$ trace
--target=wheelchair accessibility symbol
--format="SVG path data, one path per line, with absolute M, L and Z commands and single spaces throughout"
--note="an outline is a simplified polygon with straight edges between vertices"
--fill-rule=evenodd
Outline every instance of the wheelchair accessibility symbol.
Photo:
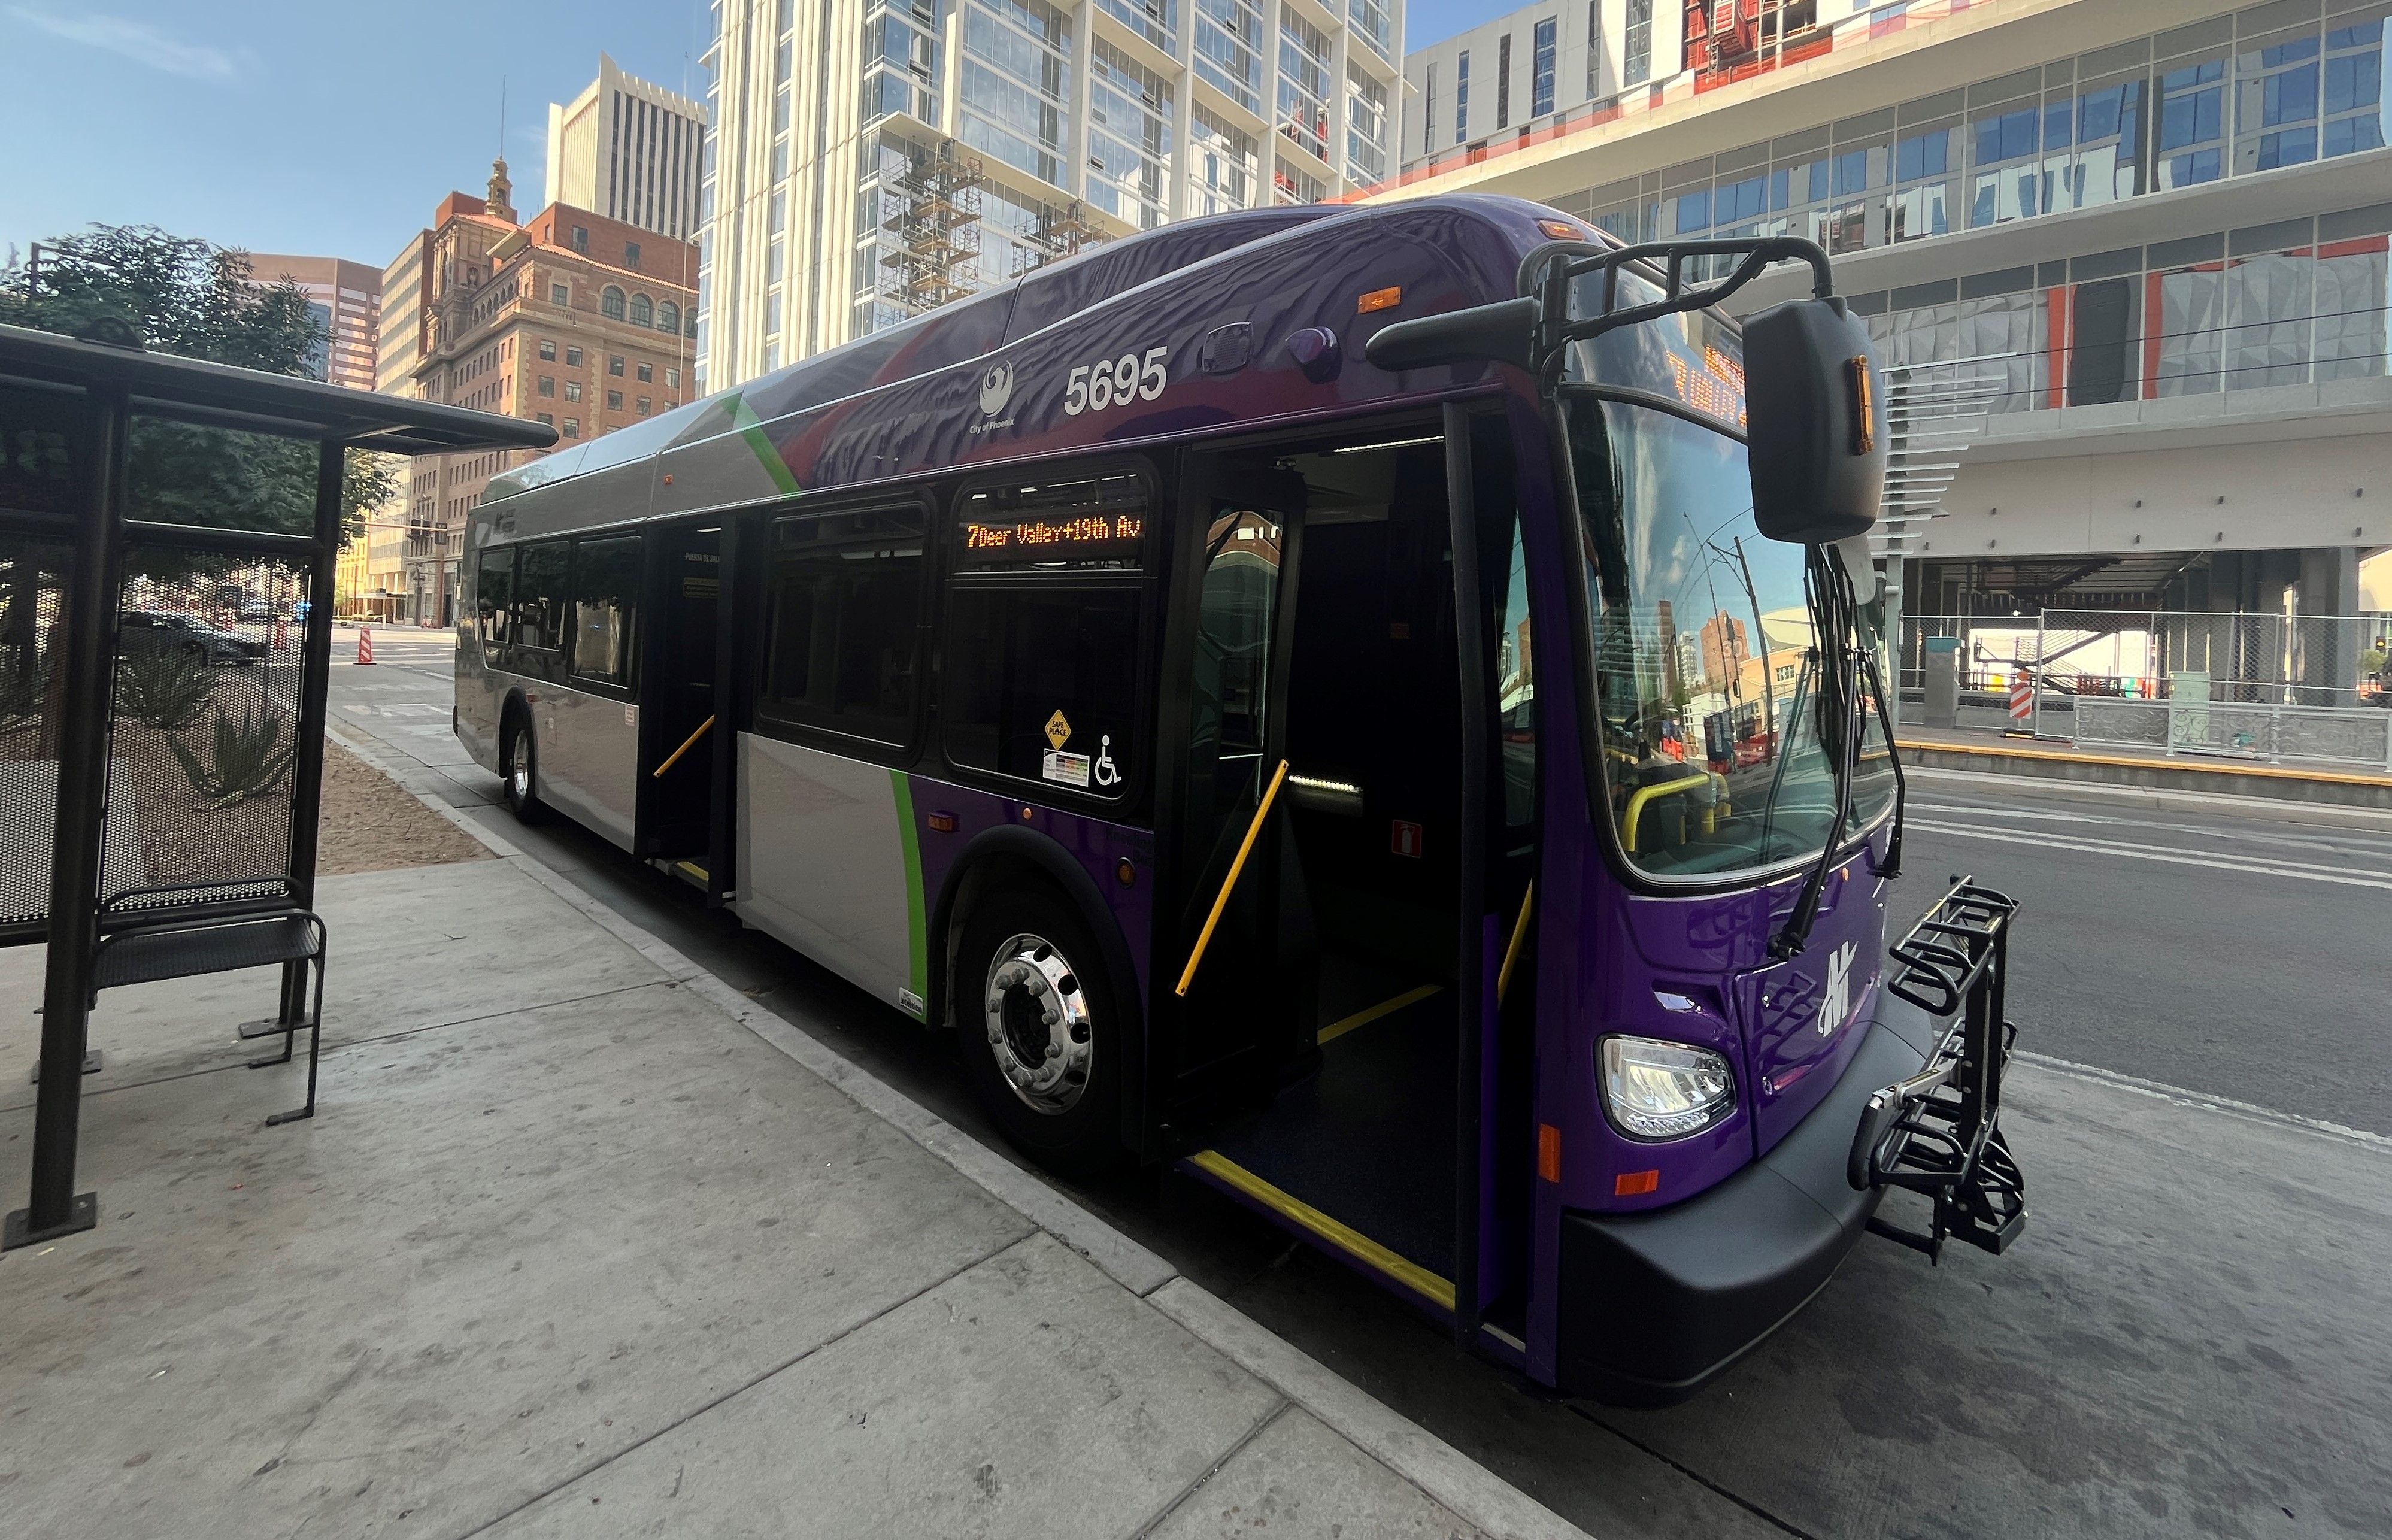
M 1093 778 L 1096 784 L 1101 786 L 1111 786 L 1119 783 L 1122 778 L 1116 766 L 1110 755 L 1110 734 L 1100 736 L 1100 750 L 1093 767 Z

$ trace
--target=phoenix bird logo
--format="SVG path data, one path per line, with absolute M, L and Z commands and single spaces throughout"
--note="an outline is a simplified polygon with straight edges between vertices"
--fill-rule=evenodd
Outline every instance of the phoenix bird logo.
M 1009 402 L 1014 386 L 1014 371 L 1011 363 L 998 363 L 991 367 L 985 373 L 980 386 L 979 400 L 985 416 L 993 418 L 1002 412 Z

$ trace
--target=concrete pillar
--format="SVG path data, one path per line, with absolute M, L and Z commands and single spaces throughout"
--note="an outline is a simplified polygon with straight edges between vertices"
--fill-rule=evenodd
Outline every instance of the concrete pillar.
M 2354 705 L 2361 646 L 2358 615 L 2360 550 L 2353 546 L 2304 549 L 2300 552 L 2295 600 L 2296 613 L 2303 617 L 2336 617 L 2334 624 L 2312 618 L 2299 624 L 2296 661 L 2301 689 L 2296 698 L 2306 705 Z

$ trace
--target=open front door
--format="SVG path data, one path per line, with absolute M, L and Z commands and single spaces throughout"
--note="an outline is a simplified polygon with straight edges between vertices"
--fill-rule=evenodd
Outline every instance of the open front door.
M 1525 1097 L 1513 1105 L 1513 1047 L 1526 1047 L 1524 983 L 1497 1010 L 1496 985 L 1533 857 L 1533 737 L 1508 433 L 1502 413 L 1455 410 L 1272 447 L 1274 469 L 1299 488 L 1273 494 L 1279 507 L 1302 505 L 1300 543 L 1285 519 L 1276 566 L 1260 559 L 1266 522 L 1223 481 L 1193 476 L 1202 541 L 1190 542 L 1207 601 L 1179 656 L 1198 705 L 1186 751 L 1187 861 L 1179 953 L 1158 947 L 1168 988 L 1280 763 L 1289 769 L 1185 999 L 1177 1004 L 1180 1115 L 1201 1125 L 1183 1167 L 1436 1310 L 1450 1311 L 1474 1343 L 1483 1316 L 1510 1319 L 1521 1232 L 1502 1187 L 1527 1181 Z M 1267 681 L 1262 698 L 1243 706 L 1245 679 Z
M 1284 693 L 1305 500 L 1304 480 L 1264 463 L 1193 454 L 1183 462 L 1178 591 L 1173 613 L 1183 617 L 1166 651 L 1165 728 L 1176 745 L 1173 904 L 1158 916 L 1163 998 L 1153 1070 L 1168 1120 L 1181 1108 L 1234 1104 L 1266 1096 L 1294 1048 L 1300 1003 L 1284 978 L 1290 959 L 1280 890 L 1284 848 L 1279 800 L 1258 819 L 1284 754 Z
M 648 629 L 648 648 L 643 668 L 637 852 L 645 856 L 703 864 L 708 845 L 713 733 L 724 724 L 713 723 L 716 710 L 717 618 L 721 583 L 720 528 L 668 527 L 649 537 L 650 583 L 646 612 L 657 619 Z

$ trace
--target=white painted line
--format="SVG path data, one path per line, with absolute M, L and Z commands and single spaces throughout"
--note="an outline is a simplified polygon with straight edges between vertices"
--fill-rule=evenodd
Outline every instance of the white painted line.
M 2013 1059 L 2042 1069 L 2171 1102 L 2184 1106 L 2266 1123 L 2392 1154 L 2392 1139 L 2384 1135 L 2131 1076 L 2096 1066 L 2030 1052 L 2013 1051 Z
M 1151 1302 L 1183 1326 L 1495 1540 L 1588 1540 L 1586 1533 L 1436 1436 L 1410 1421 L 1184 1276 L 1172 1281 L 1152 1296 Z
M 1964 838 L 2024 845 L 2039 849 L 2064 849 L 2087 854 L 2337 884 L 2392 890 L 2392 872 L 2360 872 L 2288 863 L 2219 859 L 2100 841 L 2011 833 L 1911 818 L 1905 828 Z
M 2084 797 L 2131 803 L 2158 810 L 2214 813 L 2273 821 L 2392 829 L 2392 808 L 2374 808 L 2345 803 L 2084 781 L 2030 774 L 1999 774 L 1905 764 L 1905 776 L 1913 780 L 1956 782 L 2019 795 L 2041 791 L 2063 800 Z
M 575 887 L 542 863 L 423 790 L 418 779 L 439 775 L 429 767 L 398 765 L 379 748 L 328 727 L 326 736 L 381 770 L 417 799 L 731 1017 L 734 1021 L 895 1128 L 1213 1348 L 1310 1412 L 1331 1429 L 1435 1498 L 1492 1540 L 1591 1540 L 1585 1533 L 1230 1306 L 1179 1275 L 1167 1260 L 771 1011 L 764 1010 L 663 940 Z

